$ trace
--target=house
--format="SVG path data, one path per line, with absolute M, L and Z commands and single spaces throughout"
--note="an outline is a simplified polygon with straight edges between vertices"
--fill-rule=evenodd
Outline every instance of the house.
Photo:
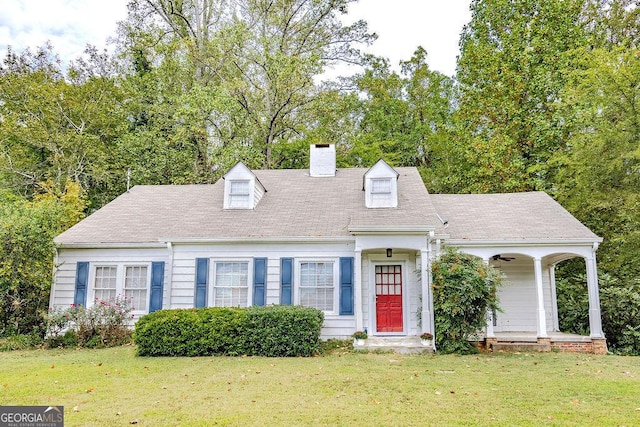
M 430 265 L 445 243 L 479 257 L 503 271 L 507 283 L 500 291 L 502 312 L 492 313 L 480 339 L 495 348 L 516 342 L 520 345 L 599 352 L 607 351 L 601 325 L 595 252 L 601 240 L 543 192 L 475 195 L 429 195 L 416 168 L 404 167 L 393 168 L 381 160 L 370 168 L 336 169 L 334 145 L 311 146 L 309 170 L 250 170 L 240 162 L 214 185 L 136 186 L 54 239 L 58 246 L 50 305 L 64 307 L 74 303 L 90 306 L 96 300 L 122 295 L 133 300 L 135 317 L 164 308 L 297 304 L 316 307 L 326 313 L 322 337 L 348 338 L 357 330 L 369 331 L 368 345 L 410 349 L 418 345 L 420 332 L 434 332 L 434 318 L 430 282 Z M 556 263 L 574 257 L 584 258 L 589 299 L 590 337 L 559 333 L 554 272 Z

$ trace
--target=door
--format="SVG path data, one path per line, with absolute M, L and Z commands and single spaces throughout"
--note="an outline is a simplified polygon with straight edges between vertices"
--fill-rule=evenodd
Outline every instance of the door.
M 401 265 L 377 265 L 375 269 L 376 316 L 376 332 L 403 332 L 402 267 Z

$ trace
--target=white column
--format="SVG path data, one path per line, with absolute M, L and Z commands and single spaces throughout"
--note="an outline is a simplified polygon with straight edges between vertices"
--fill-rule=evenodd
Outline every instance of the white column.
M 543 338 L 547 337 L 546 324 L 546 315 L 544 307 L 544 295 L 543 290 L 542 271 L 541 258 L 536 257 L 534 260 L 534 265 L 535 279 L 537 299 L 537 336 Z
M 597 267 L 595 255 L 595 247 L 592 251 L 592 256 L 585 259 L 586 263 L 587 282 L 589 302 L 589 313 L 590 335 L 593 338 L 604 338 L 604 334 L 602 330 L 600 305 L 597 272 Z
M 494 327 L 493 322 L 494 324 L 493 313 L 490 309 L 487 314 L 487 321 L 486 325 L 485 338 L 495 338 Z M 484 263 L 489 266 L 489 258 L 483 258 Z
M 551 302 L 553 322 L 553 331 L 560 331 L 559 326 L 558 310 L 557 301 L 557 293 L 555 275 L 555 265 L 551 265 L 549 269 L 550 281 Z
M 363 316 L 362 289 L 361 276 L 362 255 L 361 250 L 357 249 L 355 252 L 354 263 L 354 306 L 356 317 L 356 330 L 360 331 L 364 330 L 363 323 Z
M 434 325 L 435 321 L 433 313 L 433 300 L 431 290 L 431 277 L 429 252 L 422 250 L 421 253 L 421 287 L 422 295 L 421 320 L 422 318 L 421 332 L 427 332 L 434 333 Z

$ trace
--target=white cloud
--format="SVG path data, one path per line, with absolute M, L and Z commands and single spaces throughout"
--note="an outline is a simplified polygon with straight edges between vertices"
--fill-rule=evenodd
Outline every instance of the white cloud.
M 0 19 L 0 41 L 0 55 L 5 56 L 7 46 L 11 46 L 14 51 L 21 51 L 27 48 L 34 49 L 50 40 L 55 50 L 65 62 L 74 59 L 82 54 L 87 43 L 106 48 L 106 39 L 116 33 L 116 22 L 125 18 L 127 0 L 111 0 L 107 1 L 89 0 L 44 0 L 40 1 L 26 0 L 10 0 L 4 5 Z
M 389 58 L 392 65 L 397 70 L 399 61 L 409 59 L 420 44 L 427 50 L 430 67 L 449 75 L 454 74 L 459 36 L 463 25 L 470 19 L 469 0 L 362 0 L 350 5 L 350 13 L 347 22 L 363 19 L 369 23 L 370 30 L 378 33 L 379 38 L 370 49 L 371 53 Z M 87 43 L 101 48 L 106 47 L 107 38 L 116 34 L 116 22 L 126 18 L 128 0 L 4 0 L 0 14 L 0 58 L 4 57 L 8 44 L 17 52 L 29 47 L 33 49 L 49 40 L 65 63 L 81 55 Z

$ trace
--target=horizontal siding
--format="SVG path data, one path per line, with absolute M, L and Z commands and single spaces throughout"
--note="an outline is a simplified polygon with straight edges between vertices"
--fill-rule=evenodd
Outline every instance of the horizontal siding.
M 535 282 L 534 263 L 532 258 L 519 258 L 509 262 L 502 262 L 499 269 L 506 275 L 505 285 L 499 291 L 499 299 L 502 312 L 497 312 L 495 332 L 504 332 L 537 331 L 537 294 Z M 553 308 L 551 297 L 550 279 L 548 266 L 543 265 L 542 277 L 546 326 L 549 332 L 553 327 Z
M 328 339 L 333 338 L 342 339 L 349 339 L 354 332 L 356 327 L 355 316 L 347 316 L 325 315 L 324 323 L 321 332 L 321 339 Z
M 53 276 L 54 281 L 51 302 L 52 307 L 64 308 L 74 304 L 76 267 L 78 262 L 90 261 L 90 270 L 97 264 L 114 264 L 143 263 L 160 262 L 165 262 L 165 272 L 163 294 L 163 302 L 167 304 L 169 293 L 169 271 L 168 267 L 170 259 L 168 250 L 163 248 L 121 249 L 68 249 L 62 248 L 58 250 L 57 262 Z

